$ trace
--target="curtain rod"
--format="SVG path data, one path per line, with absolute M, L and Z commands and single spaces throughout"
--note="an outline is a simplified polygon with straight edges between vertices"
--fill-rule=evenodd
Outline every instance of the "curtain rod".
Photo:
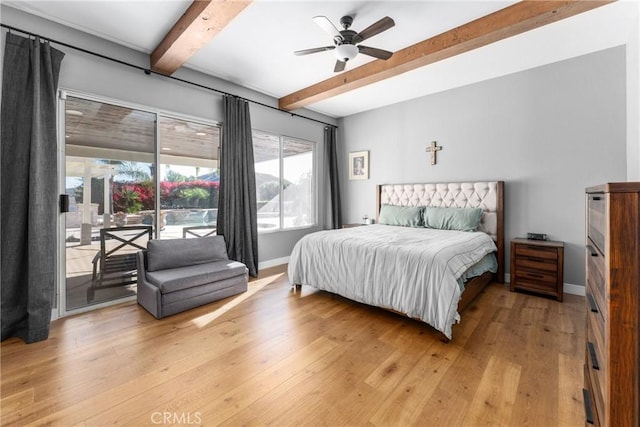
M 10 31 L 16 31 L 30 36 L 37 37 L 56 44 L 76 50 L 91 55 L 142 71 L 147 75 L 153 74 L 203 89 L 211 91 L 227 96 L 232 96 L 254 104 L 304 119 L 316 122 L 334 128 L 339 128 L 336 125 L 288 111 L 257 101 L 232 94 L 212 87 L 197 83 L 184 79 L 160 73 L 150 69 L 133 64 L 92 51 L 59 41 L 15 27 L 0 23 L 0 27 L 6 28 Z

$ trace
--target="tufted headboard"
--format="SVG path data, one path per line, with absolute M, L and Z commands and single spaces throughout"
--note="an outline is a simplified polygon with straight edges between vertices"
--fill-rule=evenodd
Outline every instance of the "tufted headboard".
M 481 182 L 433 183 L 411 184 L 390 184 L 378 185 L 376 189 L 376 222 L 378 221 L 380 209 L 383 204 L 402 206 L 460 207 L 482 207 L 483 213 L 479 230 L 487 233 L 493 238 L 498 248 L 497 254 L 499 267 L 498 279 L 502 284 L 504 277 L 504 214 L 503 209 L 504 181 L 483 181 Z

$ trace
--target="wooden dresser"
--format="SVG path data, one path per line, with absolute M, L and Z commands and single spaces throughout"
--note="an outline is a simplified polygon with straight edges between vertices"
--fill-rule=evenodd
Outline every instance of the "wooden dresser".
M 584 376 L 584 399 L 587 424 L 617 427 L 640 427 L 640 341 L 639 337 L 640 301 L 640 182 L 628 183 L 611 183 L 586 189 L 587 222 L 586 227 L 586 309 L 587 313 Z

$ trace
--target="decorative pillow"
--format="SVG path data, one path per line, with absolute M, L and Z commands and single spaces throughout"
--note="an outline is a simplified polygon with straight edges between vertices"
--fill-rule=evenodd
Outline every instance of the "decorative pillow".
M 379 223 L 381 224 L 401 226 L 412 227 L 422 227 L 422 215 L 423 207 L 408 207 L 404 206 L 382 205 L 379 218 Z
M 476 231 L 481 220 L 482 212 L 482 208 L 453 208 L 427 207 L 424 211 L 424 226 L 428 228 L 447 230 L 472 231 Z
M 199 238 L 158 240 L 156 239 L 149 240 L 147 244 L 147 271 L 153 271 L 199 264 L 221 260 L 228 260 L 225 241 L 223 236 L 211 236 Z

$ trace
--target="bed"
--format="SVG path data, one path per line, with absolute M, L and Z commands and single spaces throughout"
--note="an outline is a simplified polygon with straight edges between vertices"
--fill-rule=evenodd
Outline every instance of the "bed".
M 376 187 L 376 224 L 364 226 L 322 231 L 306 235 L 295 245 L 287 268 L 291 285 L 312 287 L 340 295 L 358 302 L 394 311 L 425 322 L 440 332 L 446 341 L 452 338 L 452 325 L 460 320 L 460 314 L 491 280 L 504 282 L 504 243 L 503 202 L 504 184 L 501 180 L 483 182 L 404 184 L 380 185 Z

